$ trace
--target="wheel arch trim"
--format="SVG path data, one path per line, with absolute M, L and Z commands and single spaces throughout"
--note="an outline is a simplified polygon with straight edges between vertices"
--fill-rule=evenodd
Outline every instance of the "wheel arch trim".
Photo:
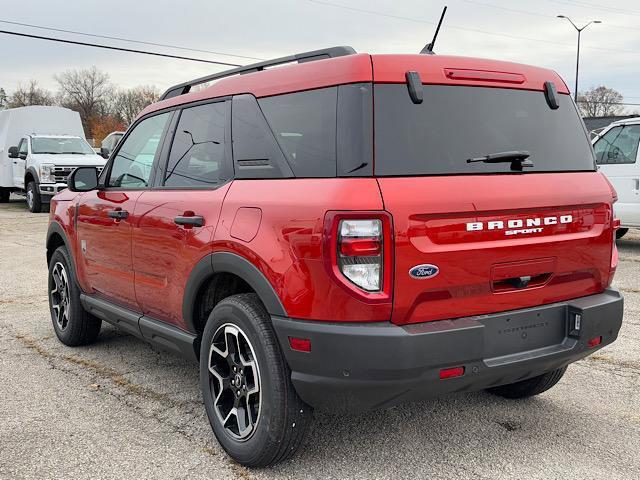
M 265 276 L 253 263 L 241 256 L 230 252 L 215 252 L 207 255 L 200 260 L 191 271 L 185 287 L 182 312 L 184 320 L 190 332 L 196 332 L 194 315 L 198 293 L 205 282 L 215 274 L 226 272 L 236 275 L 247 283 L 256 293 L 264 305 L 269 314 L 286 317 L 287 313 L 275 290 Z

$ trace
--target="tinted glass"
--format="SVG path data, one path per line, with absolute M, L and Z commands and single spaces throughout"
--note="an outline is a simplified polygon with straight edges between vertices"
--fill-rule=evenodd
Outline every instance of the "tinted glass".
M 88 143 L 85 140 L 78 137 L 36 137 L 32 139 L 32 149 L 33 153 L 40 154 L 93 154 L 95 153 Z
M 467 163 L 467 159 L 479 157 L 494 153 L 513 151 L 528 151 L 535 167 L 525 168 L 524 172 L 548 172 L 595 170 L 593 154 L 576 109 L 568 95 L 558 95 L 560 107 L 555 110 L 550 109 L 542 92 L 495 88 L 429 85 L 424 85 L 424 101 L 420 104 L 412 103 L 405 84 L 374 85 L 376 175 L 401 175 L 511 173 L 510 163 Z
M 143 188 L 148 186 L 154 159 L 159 150 L 160 141 L 170 115 L 168 112 L 145 119 L 140 122 L 126 138 L 119 149 L 113 161 L 107 186 L 125 188 Z
M 373 109 L 372 84 L 353 84 L 349 85 L 340 85 L 338 92 L 337 133 L 337 176 L 371 176 L 373 172 Z
M 292 177 L 293 173 L 260 109 L 254 96 L 248 94 L 235 96 L 233 100 L 232 115 L 233 154 L 235 165 L 235 178 L 285 178 Z
M 276 96 L 260 99 L 259 104 L 270 126 L 296 177 L 336 177 L 336 121 L 337 87 L 328 88 Z
M 21 154 L 26 154 L 28 153 L 28 149 L 27 142 L 23 137 L 20 142 L 18 147 L 20 155 Z
M 225 149 L 226 102 L 217 102 L 184 109 L 181 114 L 171 148 L 169 159 L 165 176 L 165 186 L 182 187 L 214 186 L 220 182 L 220 176 L 224 167 Z
M 626 125 L 628 126 L 615 127 L 610 130 L 595 143 L 594 148 L 596 155 L 596 160 L 598 164 L 632 164 L 636 162 L 638 151 L 638 147 L 640 140 L 640 125 Z

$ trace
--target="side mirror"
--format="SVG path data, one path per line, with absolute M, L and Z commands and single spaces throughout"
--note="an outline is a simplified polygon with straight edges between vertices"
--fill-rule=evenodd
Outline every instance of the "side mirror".
M 100 150 L 100 154 L 103 158 L 107 159 L 109 158 L 110 152 L 109 148 L 105 147 L 101 147 Z
M 18 148 L 17 146 L 11 146 L 8 150 L 8 157 L 14 159 L 19 157 L 19 153 Z
M 69 190 L 75 192 L 84 192 L 94 190 L 98 187 L 98 170 L 94 167 L 78 167 L 70 174 L 67 180 L 67 185 Z

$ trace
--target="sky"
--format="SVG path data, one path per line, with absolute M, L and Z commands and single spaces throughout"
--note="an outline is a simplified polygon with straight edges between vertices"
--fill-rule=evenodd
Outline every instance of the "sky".
M 217 0 L 112 0 L 108 2 L 89 0 L 0 0 L 0 20 L 211 51 L 216 53 L 191 51 L 69 34 L 0 22 L 0 29 L 241 64 L 336 45 L 350 45 L 361 53 L 417 53 L 431 38 L 444 4 L 449 8 L 435 48 L 437 54 L 470 56 L 515 61 L 555 69 L 574 90 L 577 33 L 568 21 L 555 17 L 560 14 L 569 16 L 579 27 L 592 20 L 601 20 L 603 24 L 592 24 L 582 32 L 579 90 L 602 85 L 618 90 L 629 103 L 640 103 L 640 4 L 633 0 L 442 0 L 268 0 L 221 1 Z M 215 65 L 57 43 L 0 34 L 0 86 L 10 93 L 20 84 L 35 78 L 43 88 L 56 89 L 54 75 L 68 69 L 87 68 L 93 65 L 108 73 L 114 85 L 127 88 L 139 85 L 155 85 L 160 92 L 174 84 L 228 68 Z M 640 106 L 628 106 L 637 111 Z

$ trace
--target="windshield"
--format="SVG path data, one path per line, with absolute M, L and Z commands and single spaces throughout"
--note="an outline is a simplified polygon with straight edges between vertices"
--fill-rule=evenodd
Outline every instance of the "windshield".
M 32 150 L 34 154 L 96 154 L 85 140 L 79 137 L 36 137 L 32 139 Z
M 524 173 L 535 172 L 588 171 L 596 170 L 593 153 L 576 109 L 568 95 L 558 94 L 559 108 L 554 110 L 548 106 L 543 92 L 498 88 L 434 85 L 424 85 L 424 101 L 420 104 L 412 103 L 405 84 L 376 84 L 374 88 L 375 122 L 375 173 L 380 176 L 514 173 L 510 161 L 493 162 L 479 161 L 468 163 L 467 160 L 507 152 L 526 152 L 533 165 L 524 169 Z

